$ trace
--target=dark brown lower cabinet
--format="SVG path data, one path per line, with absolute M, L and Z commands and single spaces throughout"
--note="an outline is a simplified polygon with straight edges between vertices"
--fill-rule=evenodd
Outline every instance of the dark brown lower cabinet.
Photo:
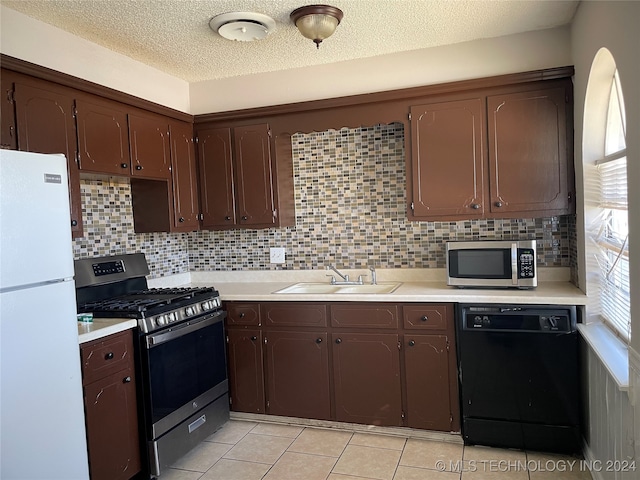
M 266 331 L 265 335 L 266 359 L 267 413 L 278 415 L 327 420 L 331 418 L 329 379 L 329 358 L 326 332 Z
M 453 315 L 453 304 L 416 303 L 402 304 L 367 302 L 228 302 L 225 306 L 228 312 L 227 322 L 229 377 L 233 411 L 386 426 L 400 426 L 449 432 L 460 431 Z
M 343 333 L 332 333 L 333 368 L 335 395 L 335 419 L 339 421 L 377 425 L 394 426 L 402 425 L 402 408 L 400 382 L 400 358 L 397 334 Z
M 227 348 L 231 407 L 233 411 L 252 413 L 265 413 L 264 377 L 262 340 L 262 332 L 258 329 L 245 330 L 235 329 L 227 329 Z
M 135 373 L 133 354 L 132 332 L 131 330 L 81 345 L 81 356 L 83 364 L 83 383 L 90 477 L 94 480 L 129 480 L 141 471 L 141 463 Z
M 407 405 L 406 420 L 409 427 L 433 430 L 451 431 L 452 427 L 450 387 L 449 383 L 449 364 L 448 337 L 444 335 L 424 335 L 404 334 L 404 352 Z

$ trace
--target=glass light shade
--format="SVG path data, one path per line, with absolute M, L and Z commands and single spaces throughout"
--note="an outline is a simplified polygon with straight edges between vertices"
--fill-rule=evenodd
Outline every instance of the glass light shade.
M 333 34 L 338 24 L 338 19 L 327 15 L 317 14 L 313 14 L 304 16 L 297 20 L 296 26 L 303 35 L 317 43 L 319 43 Z
M 311 39 L 315 42 L 318 47 L 322 41 L 332 35 L 343 17 L 343 12 L 338 8 L 327 5 L 308 5 L 297 9 L 292 12 L 290 16 L 296 26 L 304 37 Z

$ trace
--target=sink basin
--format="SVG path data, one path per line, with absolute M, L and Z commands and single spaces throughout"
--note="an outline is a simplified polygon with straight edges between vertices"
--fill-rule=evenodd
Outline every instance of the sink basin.
M 386 294 L 391 293 L 397 289 L 401 284 L 396 282 L 388 283 L 383 282 L 375 285 L 368 284 L 358 285 L 334 285 L 327 283 L 300 282 L 289 286 L 274 292 L 276 294 Z

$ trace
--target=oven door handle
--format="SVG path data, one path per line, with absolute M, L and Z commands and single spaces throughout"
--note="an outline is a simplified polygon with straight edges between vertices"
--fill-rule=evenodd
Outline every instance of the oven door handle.
M 223 321 L 226 316 L 226 312 L 222 309 L 200 319 L 182 324 L 174 328 L 155 334 L 148 335 L 146 338 L 146 345 L 148 349 L 166 342 L 183 336 L 216 323 Z

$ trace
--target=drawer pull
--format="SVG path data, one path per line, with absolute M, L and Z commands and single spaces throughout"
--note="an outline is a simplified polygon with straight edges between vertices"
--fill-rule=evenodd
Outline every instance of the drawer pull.
M 243 312 L 239 314 L 239 318 L 243 318 L 245 317 L 245 313 Z
M 256 341 L 257 340 L 257 336 L 252 336 L 251 339 L 252 341 Z
M 322 338 L 317 338 L 316 341 L 317 345 L 318 344 L 322 343 Z
M 114 356 L 113 352 L 108 352 L 110 353 L 105 354 L 105 360 L 110 360 L 114 358 Z
M 421 317 L 421 321 L 425 321 L 424 322 L 428 321 L 428 317 L 429 316 L 425 315 Z
M 408 343 L 409 346 L 415 346 L 415 342 L 414 340 L 410 340 Z
M 131 378 L 132 377 L 128 376 L 123 379 L 123 383 L 129 383 L 131 382 Z
M 121 168 L 128 168 L 128 164 L 126 163 L 122 163 L 121 166 Z
M 339 338 L 335 340 L 336 345 L 337 344 L 339 344 L 343 341 Z

